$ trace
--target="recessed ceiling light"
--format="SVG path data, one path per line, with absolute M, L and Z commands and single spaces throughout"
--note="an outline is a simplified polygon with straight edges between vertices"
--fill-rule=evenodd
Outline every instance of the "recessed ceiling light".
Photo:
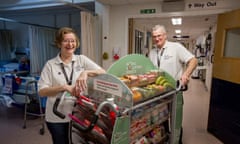
M 182 23 L 182 18 L 172 18 L 171 20 L 173 25 L 181 25 Z
M 180 34 L 182 32 L 180 31 L 182 30 L 179 29 L 175 30 L 176 35 L 177 34 Z

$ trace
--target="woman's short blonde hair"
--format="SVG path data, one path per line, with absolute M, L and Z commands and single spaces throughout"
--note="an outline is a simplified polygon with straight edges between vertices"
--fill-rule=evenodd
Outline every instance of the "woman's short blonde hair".
M 56 47 L 60 48 L 61 46 L 62 41 L 63 41 L 65 33 L 66 34 L 73 33 L 75 37 L 76 41 L 76 47 L 79 48 L 80 44 L 80 40 L 76 33 L 74 29 L 67 27 L 63 27 L 61 28 L 56 32 L 55 41 L 54 40 Z

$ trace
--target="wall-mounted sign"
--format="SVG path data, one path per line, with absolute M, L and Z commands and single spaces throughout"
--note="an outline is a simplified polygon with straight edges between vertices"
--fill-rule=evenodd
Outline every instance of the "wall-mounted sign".
M 142 14 L 149 14 L 156 13 L 156 9 L 141 9 L 140 12 Z
M 209 0 L 211 1 L 207 1 L 203 2 L 205 1 L 199 2 L 192 2 L 186 3 L 185 8 L 187 10 L 195 10 L 210 9 L 216 9 L 222 7 L 223 7 L 223 3 L 219 3 L 219 1 L 214 0 L 216 1 L 211 0 L 213 1 Z

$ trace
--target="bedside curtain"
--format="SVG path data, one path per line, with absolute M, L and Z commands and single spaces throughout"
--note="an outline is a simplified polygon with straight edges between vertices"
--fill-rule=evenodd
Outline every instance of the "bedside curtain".
M 13 49 L 12 42 L 12 32 L 9 30 L 0 30 L 0 52 L 1 50 L 0 55 L 0 60 L 7 60 L 11 59 L 11 54 L 12 50 L 10 49 Z
M 81 17 L 81 38 L 80 36 L 81 42 L 81 54 L 85 55 L 94 61 L 99 64 L 101 60 L 99 58 L 101 55 L 101 45 L 98 40 L 99 36 L 99 32 L 96 30 L 100 30 L 96 27 L 99 26 L 98 21 L 98 17 L 88 12 L 82 11 L 81 13 L 80 11 Z
M 38 75 L 40 75 L 41 72 L 43 67 L 47 60 L 48 60 L 56 56 L 59 51 L 54 45 L 54 41 L 55 35 L 56 30 L 54 29 L 42 27 L 33 26 L 29 26 L 29 38 L 30 56 L 30 70 L 31 74 Z

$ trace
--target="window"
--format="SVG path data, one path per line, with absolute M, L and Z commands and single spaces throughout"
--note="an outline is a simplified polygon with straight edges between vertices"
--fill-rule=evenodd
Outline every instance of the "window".
M 231 29 L 227 29 L 225 35 L 226 36 L 225 39 L 224 51 L 223 55 L 224 57 L 235 58 L 240 58 L 240 28 L 233 28 Z

